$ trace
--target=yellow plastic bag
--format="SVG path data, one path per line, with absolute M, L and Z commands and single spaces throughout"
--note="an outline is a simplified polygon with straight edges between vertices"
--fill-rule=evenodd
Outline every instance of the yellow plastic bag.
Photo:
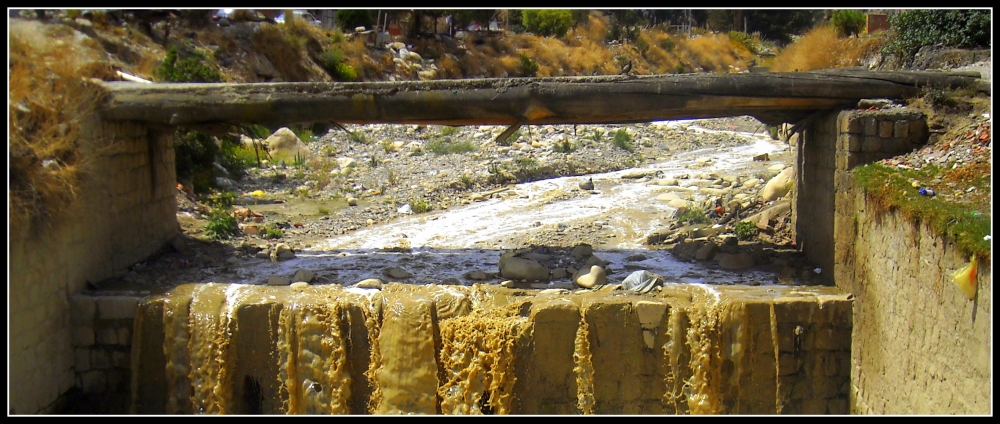
M 962 268 L 953 273 L 952 278 L 966 296 L 971 300 L 975 298 L 977 287 L 976 281 L 977 265 L 977 258 L 973 255 L 971 262 Z
M 264 191 L 260 190 L 256 190 L 251 193 L 251 196 L 259 198 L 265 196 L 266 193 Z

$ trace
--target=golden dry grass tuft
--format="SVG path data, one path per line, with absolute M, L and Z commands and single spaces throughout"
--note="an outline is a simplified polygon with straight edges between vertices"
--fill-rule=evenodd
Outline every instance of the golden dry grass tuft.
M 95 62 L 86 49 L 66 42 L 48 43 L 32 42 L 14 34 L 9 40 L 9 209 L 12 225 L 22 229 L 36 228 L 48 218 L 56 216 L 63 211 L 75 200 L 77 188 L 85 169 L 85 158 L 80 156 L 78 143 L 82 119 L 91 113 L 96 105 L 102 98 L 103 90 L 88 78 L 107 77 L 109 65 Z
M 777 72 L 790 72 L 859 66 L 863 64 L 863 59 L 879 49 L 881 45 L 881 38 L 839 38 L 835 29 L 831 26 L 822 26 L 813 29 L 796 41 L 785 48 L 778 56 L 774 58 L 771 70 Z
M 708 34 L 681 41 L 680 55 L 683 62 L 692 63 L 697 66 L 694 70 L 699 70 L 711 72 L 727 73 L 740 64 L 748 62 L 752 58 L 752 54 L 742 46 L 734 45 L 727 34 Z

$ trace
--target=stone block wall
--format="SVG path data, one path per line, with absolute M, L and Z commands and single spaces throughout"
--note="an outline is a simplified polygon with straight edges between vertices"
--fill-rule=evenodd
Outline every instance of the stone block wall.
M 70 301 L 74 356 L 75 386 L 79 389 L 71 411 L 75 413 L 112 414 L 128 414 L 131 400 L 131 350 L 135 313 L 141 298 L 130 296 L 95 296 L 82 293 L 71 296 Z
M 835 213 L 845 204 L 850 176 L 849 171 L 855 167 L 915 150 L 927 142 L 929 135 L 924 114 L 914 110 L 896 108 L 877 110 L 848 110 L 828 113 L 817 117 L 803 132 L 797 152 L 796 169 L 796 183 L 793 219 L 798 244 L 812 263 L 827 271 L 824 277 L 829 284 L 835 279 L 833 271 L 836 264 L 842 263 L 836 257 L 835 243 L 851 243 L 849 239 L 835 238 Z
M 33 231 L 12 228 L 10 233 L 9 334 L 10 386 L 9 413 L 22 414 L 58 412 L 64 403 L 59 399 L 72 389 L 83 389 L 76 370 L 76 355 L 70 309 L 70 297 L 85 289 L 87 281 L 96 282 L 125 272 L 128 267 L 146 258 L 160 249 L 179 231 L 176 219 L 175 174 L 172 131 L 155 129 L 138 122 L 105 122 L 94 116 L 84 122 L 79 147 L 86 161 L 80 165 L 84 175 L 76 192 L 76 201 L 68 210 Z
M 526 299 L 524 292 L 492 286 L 450 286 L 446 290 L 461 297 L 482 296 L 496 301 L 444 314 L 451 303 L 441 287 L 387 284 L 379 295 L 348 292 L 338 285 L 313 285 L 297 291 L 268 286 L 203 284 L 178 287 L 166 295 L 149 297 L 138 304 L 132 341 L 132 414 L 187 414 L 197 407 L 228 414 L 320 414 L 415 413 L 468 414 L 478 411 L 518 414 L 846 414 L 849 408 L 852 299 L 835 287 L 784 288 L 740 286 L 706 290 L 695 286 L 667 288 L 658 297 L 593 293 L 536 294 Z M 493 390 L 503 390 L 505 409 L 491 410 L 484 398 Z M 232 322 L 195 319 L 208 311 L 230 310 Z M 293 389 L 320 383 L 325 402 L 309 407 L 314 392 Z M 509 387 L 484 385 L 485 375 L 513 377 Z M 91 362 L 103 351 L 121 351 L 98 342 L 88 348 Z M 313 356 L 319 346 L 340 346 L 340 352 Z M 104 325 L 100 298 L 96 307 L 94 329 Z M 321 319 L 331 324 L 331 331 L 316 331 Z M 507 314 L 516 303 L 517 317 Z M 296 342 L 282 341 L 291 334 Z M 351 390 L 341 389 L 350 380 Z
M 832 237 L 833 224 L 835 155 L 837 143 L 836 112 L 831 112 L 815 118 L 800 135 L 795 166 L 795 184 L 793 206 L 793 226 L 795 230 L 797 244 L 803 251 L 812 263 L 825 270 L 832 267 L 833 242 Z M 820 279 L 828 278 L 820 273 Z
M 834 272 L 837 287 L 855 295 L 851 363 L 851 414 L 987 414 L 991 412 L 991 322 L 992 309 L 991 266 L 981 264 L 978 271 L 979 292 L 975 300 L 966 299 L 949 275 L 968 262 L 951 241 L 934 234 L 926 226 L 906 220 L 893 211 L 880 215 L 873 214 L 865 194 L 854 185 L 850 171 L 855 167 L 919 148 L 929 139 L 925 117 L 915 111 L 889 110 L 885 111 L 843 111 L 838 118 L 839 135 L 835 181 Z
M 977 273 L 978 292 L 975 299 L 969 300 L 952 280 L 951 273 L 967 264 L 970 259 L 959 252 L 952 242 L 935 234 L 924 225 L 908 221 L 895 211 L 874 216 L 863 192 L 853 191 L 854 209 L 844 211 L 840 221 L 845 223 L 836 233 L 855 240 L 850 248 L 838 248 L 838 256 L 847 259 L 845 268 L 838 271 L 837 286 L 855 295 L 851 379 L 851 412 L 857 414 L 990 414 L 992 410 L 992 266 L 980 262 Z

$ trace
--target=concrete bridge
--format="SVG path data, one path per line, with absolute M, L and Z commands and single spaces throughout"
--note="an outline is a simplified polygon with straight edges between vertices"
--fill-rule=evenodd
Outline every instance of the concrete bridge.
M 375 123 L 450 125 L 614 124 L 750 115 L 770 125 L 797 123 L 814 112 L 854 107 L 861 98 L 900 99 L 917 95 L 923 87 L 975 87 L 978 76 L 958 73 L 914 72 L 873 72 L 854 70 L 833 70 L 812 72 L 748 74 L 697 74 L 632 77 L 623 76 L 536 78 L 343 83 L 193 84 L 106 83 L 111 97 L 101 112 L 103 119 L 135 121 L 176 126 L 224 129 L 227 124 L 253 123 L 273 126 L 312 122 L 364 124 Z
M 95 115 L 82 122 L 84 136 L 78 143 L 93 172 L 79 189 L 78 200 L 65 215 L 73 218 L 53 223 L 31 234 L 12 230 L 10 251 L 9 346 L 10 376 L 10 413 L 58 412 L 61 400 L 74 390 L 97 393 L 128 389 L 128 352 L 134 303 L 121 307 L 114 300 L 78 306 L 68 300 L 85 289 L 86 283 L 118 275 L 160 249 L 179 233 L 176 217 L 173 127 L 181 126 L 217 133 L 230 131 L 235 124 L 252 123 L 274 126 L 308 122 L 467 125 L 511 125 L 510 133 L 522 124 L 627 123 L 749 115 L 771 125 L 790 123 L 799 135 L 794 212 L 796 236 L 807 257 L 835 278 L 847 280 L 855 275 L 844 255 L 853 254 L 854 241 L 833 237 L 859 224 L 851 216 L 837 213 L 852 206 L 849 171 L 856 166 L 917 149 L 929 137 L 924 115 L 906 109 L 862 110 L 855 108 L 860 99 L 881 98 L 899 99 L 918 95 L 924 87 L 981 87 L 977 76 L 958 73 L 922 72 L 875 72 L 845 70 L 795 73 L 629 77 L 528 78 L 408 82 L 239 84 L 172 84 L 104 83 L 108 96 Z M 879 398 L 851 373 L 858 397 Z M 981 338 L 980 323 L 955 337 Z M 879 413 L 894 412 L 887 404 L 858 410 Z M 949 366 L 958 358 L 923 358 Z M 861 356 L 856 345 L 851 356 L 856 371 Z M 76 320 L 76 316 L 89 316 L 103 322 Z

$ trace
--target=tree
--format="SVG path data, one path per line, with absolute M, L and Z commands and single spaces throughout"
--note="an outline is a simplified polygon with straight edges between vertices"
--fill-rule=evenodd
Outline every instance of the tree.
M 822 18 L 823 10 L 779 10 L 767 9 L 765 10 L 745 10 L 744 15 L 747 19 L 747 32 L 760 32 L 762 37 L 776 42 L 783 45 L 792 41 L 791 35 L 799 35 L 812 28 L 816 22 Z
M 853 36 L 857 37 L 860 32 L 864 29 L 867 23 L 867 18 L 865 14 L 856 10 L 843 9 L 833 11 L 830 17 L 830 22 L 837 30 L 840 36 Z
M 573 24 L 573 16 L 571 10 L 534 9 L 522 10 L 523 23 L 526 29 L 531 32 L 544 36 L 563 37 Z
M 643 25 L 647 22 L 642 12 L 635 9 L 612 9 L 601 11 L 610 17 L 608 38 L 617 40 L 628 41 L 632 40 L 638 37 L 639 33 L 639 27 Z
M 889 17 L 890 29 L 887 42 L 883 48 L 884 53 L 894 55 L 909 62 L 922 46 L 939 45 L 962 48 L 989 46 L 991 41 L 991 10 L 926 10 L 916 9 L 906 11 Z
M 341 9 L 337 11 L 336 18 L 339 27 L 345 32 L 353 31 L 353 29 L 360 26 L 364 26 L 366 28 L 371 28 L 375 22 L 370 10 L 364 9 Z

